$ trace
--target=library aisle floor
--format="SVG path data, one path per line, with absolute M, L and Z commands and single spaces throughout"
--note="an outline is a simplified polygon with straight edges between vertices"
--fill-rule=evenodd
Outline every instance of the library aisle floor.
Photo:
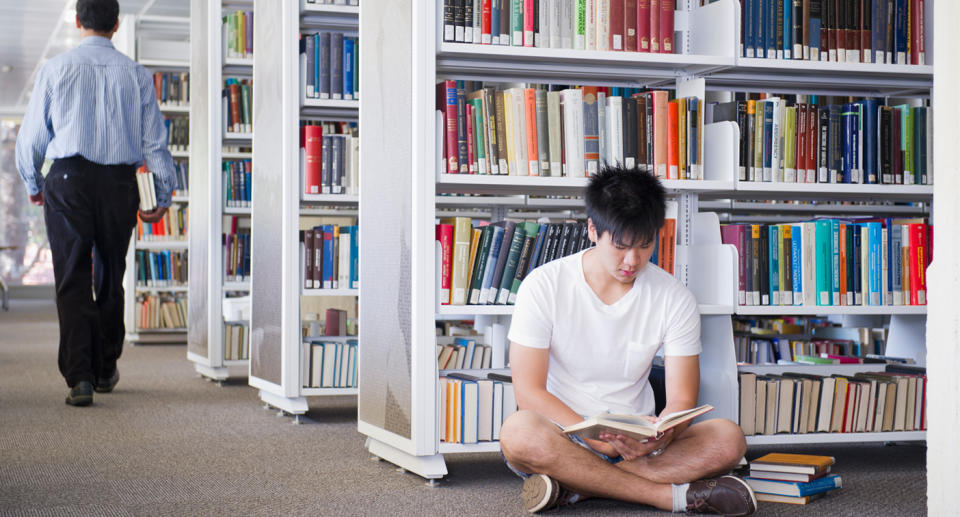
M 13 300 L 10 313 L 0 312 L 0 515 L 274 515 L 485 516 L 524 515 L 519 498 L 520 482 L 504 467 L 497 453 L 448 457 L 449 477 L 431 489 L 416 475 L 399 473 L 387 462 L 371 461 L 355 423 L 355 402 L 350 399 L 324 399 L 313 405 L 302 426 L 264 410 L 244 378 L 219 387 L 196 376 L 182 346 L 127 346 L 120 363 L 121 380 L 113 394 L 97 394 L 91 408 L 74 408 L 64 404 L 66 389 L 56 367 L 57 314 L 53 302 Z M 762 503 L 759 515 L 920 515 L 926 512 L 925 446 L 911 444 L 890 446 L 831 445 L 796 448 L 751 447 L 748 459 L 773 450 L 835 455 L 835 471 L 843 477 L 844 488 L 805 507 Z M 564 515 L 669 515 L 610 501 L 588 501 L 560 512 Z

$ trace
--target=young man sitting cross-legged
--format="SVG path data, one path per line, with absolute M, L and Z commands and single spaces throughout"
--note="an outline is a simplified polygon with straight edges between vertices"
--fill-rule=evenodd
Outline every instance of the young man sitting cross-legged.
M 525 279 L 519 290 L 509 335 L 511 371 L 519 410 L 502 425 L 500 444 L 509 467 L 524 479 L 523 498 L 527 510 L 535 512 L 593 497 L 604 497 L 653 506 L 665 510 L 747 515 L 756 511 L 756 500 L 748 484 L 733 476 L 722 476 L 736 465 L 746 450 L 744 435 L 735 423 L 721 418 L 671 428 L 661 439 L 641 442 L 623 435 L 601 434 L 599 441 L 563 434 L 560 427 L 603 412 L 649 415 L 654 420 L 654 397 L 648 378 L 656 351 L 663 347 L 665 359 L 666 405 L 661 415 L 697 406 L 699 387 L 700 319 L 695 296 L 671 275 L 649 262 L 658 230 L 665 220 L 665 191 L 658 180 L 646 172 L 609 166 L 593 177 L 585 192 L 589 236 L 596 246 L 537 268 Z

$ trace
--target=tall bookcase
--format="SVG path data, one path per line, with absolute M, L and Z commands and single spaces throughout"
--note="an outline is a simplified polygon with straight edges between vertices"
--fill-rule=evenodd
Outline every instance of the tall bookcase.
M 249 227 L 251 207 L 227 207 L 224 201 L 223 160 L 252 158 L 251 152 L 224 151 L 224 147 L 246 149 L 253 146 L 253 132 L 225 132 L 222 92 L 225 77 L 252 78 L 254 59 L 250 57 L 227 57 L 223 18 L 228 13 L 239 10 L 253 10 L 253 0 L 190 0 L 190 62 L 192 72 L 190 86 L 190 157 L 191 169 L 189 190 L 192 195 L 190 245 L 187 356 L 199 374 L 211 380 L 223 381 L 233 373 L 249 368 L 247 359 L 226 359 L 224 344 L 224 327 L 227 322 L 247 325 L 247 321 L 229 321 L 224 318 L 224 306 L 227 293 L 249 293 L 250 281 L 226 281 L 222 234 L 229 217 L 238 217 L 241 226 Z
M 498 194 L 506 205 L 521 203 L 567 210 L 570 204 L 523 198 L 532 194 L 578 195 L 587 179 L 443 174 L 438 143 L 442 128 L 435 110 L 435 84 L 439 78 L 489 81 L 677 88 L 677 96 L 734 90 L 882 96 L 929 95 L 933 67 L 747 59 L 740 57 L 740 4 L 735 0 L 722 0 L 702 6 L 696 1 L 679 1 L 675 16 L 677 54 L 647 54 L 465 44 L 442 42 L 443 1 L 419 2 L 408 0 L 392 2 L 382 9 L 361 11 L 361 81 L 364 91 L 361 197 L 361 284 L 378 286 L 377 297 L 367 297 L 360 309 L 361 352 L 358 430 L 367 436 L 367 448 L 375 455 L 431 480 L 446 475 L 445 454 L 499 450 L 499 443 L 450 444 L 439 441 L 440 414 L 434 329 L 435 319 L 465 314 L 473 317 L 494 350 L 493 368 L 506 366 L 509 306 L 438 306 L 439 252 L 435 242 L 436 193 Z M 734 246 L 721 244 L 718 215 L 698 212 L 699 199 L 730 200 L 806 197 L 820 199 L 929 199 L 933 187 L 746 184 L 737 180 L 738 127 L 727 121 L 705 127 L 704 181 L 664 181 L 665 186 L 678 203 L 677 274 L 697 296 L 702 317 L 701 400 L 718 408 L 712 415 L 738 421 L 738 368 L 734 355 L 731 315 L 761 312 L 792 314 L 808 312 L 854 316 L 868 313 L 892 316 L 888 353 L 908 355 L 923 361 L 922 329 L 925 307 L 792 307 L 737 307 L 737 254 Z M 784 435 L 775 437 L 783 443 L 923 439 L 924 433 L 860 435 Z M 932 49 L 932 2 L 927 2 L 927 49 Z M 750 443 L 770 443 L 756 437 Z M 815 369 L 832 373 L 845 370 Z
M 307 397 L 346 395 L 356 395 L 357 388 L 304 388 L 301 326 L 302 311 L 323 301 L 350 305 L 359 294 L 357 289 L 304 289 L 303 268 L 300 257 L 299 231 L 317 217 L 356 218 L 359 196 L 344 194 L 305 194 L 301 183 L 300 120 L 357 121 L 360 101 L 307 99 L 303 97 L 299 43 L 301 31 L 332 30 L 355 34 L 358 29 L 359 6 L 310 4 L 299 0 L 257 0 L 254 6 L 256 55 L 275 56 L 268 60 L 258 60 L 254 69 L 254 107 L 254 121 L 258 134 L 254 155 L 253 186 L 257 207 L 269 207 L 252 211 L 252 227 L 259 239 L 253 255 L 250 385 L 258 388 L 260 398 L 268 405 L 295 416 L 294 423 L 307 411 Z
M 148 286 L 138 281 L 138 268 L 143 267 L 138 257 L 138 251 L 185 253 L 188 247 L 187 238 L 155 241 L 140 240 L 136 228 L 128 250 L 125 276 L 126 294 L 124 316 L 127 340 L 134 343 L 186 343 L 186 328 L 141 328 L 139 298 L 144 295 L 161 296 L 182 296 L 187 294 L 187 285 Z M 135 18 L 129 16 L 125 23 L 135 23 L 130 43 L 135 47 L 137 61 L 153 73 L 174 74 L 189 73 L 189 17 L 141 15 Z M 161 113 L 166 117 L 184 120 L 189 118 L 190 107 L 188 102 L 160 102 Z M 186 163 L 189 167 L 189 147 L 171 146 L 170 151 L 175 163 Z M 174 192 L 173 203 L 184 208 L 189 207 L 189 190 L 181 189 Z

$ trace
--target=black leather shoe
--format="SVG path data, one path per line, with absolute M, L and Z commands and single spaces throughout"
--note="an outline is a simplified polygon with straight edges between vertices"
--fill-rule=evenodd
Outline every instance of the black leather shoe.
M 91 404 L 93 400 L 93 388 L 90 382 L 86 381 L 81 381 L 71 388 L 65 401 L 67 405 L 80 406 L 87 406 Z
M 112 391 L 117 383 L 119 379 L 119 372 L 115 367 L 113 375 L 108 378 L 98 378 L 96 382 L 95 391 L 99 393 L 108 393 Z

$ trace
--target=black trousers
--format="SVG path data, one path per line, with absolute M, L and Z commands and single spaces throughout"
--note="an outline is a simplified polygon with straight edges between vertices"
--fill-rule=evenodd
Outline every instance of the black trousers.
M 126 255 L 133 229 L 136 225 L 139 200 L 134 165 L 100 165 L 76 156 L 54 161 L 43 185 L 45 220 L 53 261 L 60 332 L 58 364 L 60 371 L 70 388 L 82 381 L 95 382 L 97 377 L 110 377 L 121 354 L 125 331 L 123 319 L 124 299 L 123 279 Z

